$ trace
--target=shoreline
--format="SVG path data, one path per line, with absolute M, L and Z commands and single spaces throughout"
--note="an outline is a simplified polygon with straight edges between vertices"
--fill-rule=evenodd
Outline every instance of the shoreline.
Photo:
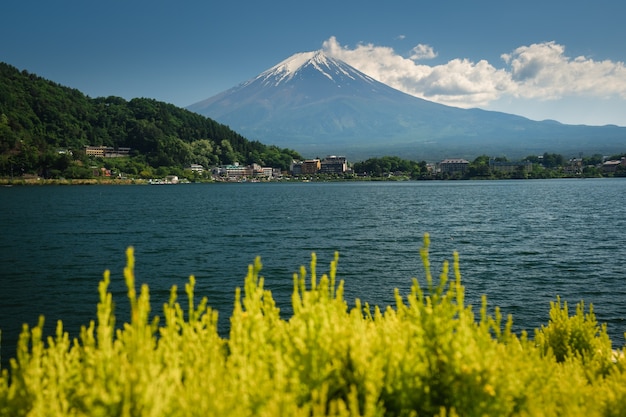
M 101 179 L 97 178 L 83 179 L 46 179 L 38 177 L 31 177 L 25 178 L 22 177 L 18 178 L 0 178 L 0 187 L 25 186 L 46 186 L 57 185 L 61 186 L 76 185 L 151 185 L 150 179 Z M 376 177 L 356 178 L 333 178 L 308 180 L 294 179 L 288 179 L 287 182 L 348 182 L 352 181 L 361 182 L 372 182 L 423 181 L 465 181 L 469 180 L 490 181 L 513 180 L 517 181 L 541 179 L 576 179 L 599 178 L 611 178 L 609 177 L 573 177 L 533 178 L 522 179 L 502 178 L 450 178 L 446 179 L 428 178 L 419 179 L 399 178 L 380 178 Z M 214 180 L 210 181 L 199 181 L 196 183 L 235 183 L 235 181 L 223 181 Z M 261 181 L 264 182 L 282 182 L 280 181 Z M 190 182 L 180 182 L 179 184 L 192 183 Z
M 149 181 L 141 179 L 54 179 L 32 178 L 26 178 L 12 179 L 0 178 L 0 186 L 8 187 L 15 186 L 34 186 L 57 185 L 147 185 Z

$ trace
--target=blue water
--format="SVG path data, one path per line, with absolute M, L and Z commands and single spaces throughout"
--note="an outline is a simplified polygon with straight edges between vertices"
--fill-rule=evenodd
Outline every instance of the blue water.
M 623 346 L 626 327 L 626 245 L 622 244 L 626 223 L 626 179 L 587 179 L 583 180 L 400 182 L 201 184 L 166 186 L 65 186 L 0 188 L 0 322 L 3 363 L 12 355 L 22 322 L 33 326 L 42 313 L 46 318 L 46 330 L 51 333 L 60 318 L 73 336 L 96 315 L 97 286 L 105 269 L 111 270 L 118 322 L 127 318 L 128 312 L 122 272 L 126 246 L 135 246 L 137 282 L 149 284 L 154 314 L 160 314 L 173 284 L 178 285 L 180 299 L 184 301 L 184 285 L 191 274 L 197 276 L 196 296 L 208 296 L 209 304 L 220 311 L 220 328 L 225 333 L 234 300 L 234 287 L 241 286 L 248 266 L 258 254 L 263 259 L 265 282 L 284 313 L 288 316 L 294 271 L 310 262 L 311 251 L 318 255 L 318 272 L 325 272 L 336 250 L 340 255 L 338 277 L 344 280 L 348 303 L 357 298 L 382 307 L 393 303 L 393 288 L 406 295 L 413 277 L 424 278 L 418 252 L 425 232 L 431 235 L 431 260 L 436 275 L 455 249 L 459 252 L 467 302 L 479 309 L 481 296 L 486 293 L 490 306 L 499 305 L 504 314 L 513 314 L 515 330 L 532 330 L 548 322 L 549 305 L 559 294 L 572 308 L 581 300 L 593 304 L 598 320 L 607 324 L 614 346 Z

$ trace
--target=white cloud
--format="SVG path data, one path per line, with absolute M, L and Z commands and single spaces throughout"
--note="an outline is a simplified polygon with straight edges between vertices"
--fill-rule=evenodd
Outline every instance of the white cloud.
M 607 98 L 615 95 L 626 99 L 626 68 L 622 62 L 615 62 L 607 60 L 598 62 L 584 56 L 580 56 L 573 59 L 566 56 L 564 46 L 551 42 L 518 47 L 512 54 L 503 54 L 502 58 L 510 67 L 511 78 L 515 84 L 516 90 L 510 92 L 514 95 L 526 98 L 557 99 L 568 96 L 585 96 Z
M 556 100 L 570 97 L 596 99 L 626 99 L 626 68 L 623 62 L 598 61 L 582 56 L 570 59 L 565 53 L 565 47 L 554 42 L 548 42 L 519 47 L 510 53 L 502 55 L 504 67 L 499 69 L 485 60 L 474 62 L 465 58 L 457 58 L 443 64 L 429 66 L 420 62 L 425 59 L 438 56 L 431 46 L 420 44 L 411 50 L 408 58 L 402 56 L 389 47 L 370 44 L 360 44 L 353 48 L 341 46 L 334 36 L 323 43 L 323 49 L 330 55 L 340 59 L 378 80 L 409 94 L 444 104 L 462 107 L 484 107 L 494 102 L 512 98 L 539 100 Z
M 411 54 L 410 59 L 415 61 L 423 59 L 431 59 L 436 58 L 437 54 L 431 46 L 422 44 L 419 44 L 411 50 Z
M 323 43 L 323 49 L 330 55 L 342 60 L 378 80 L 400 90 L 412 95 L 445 104 L 463 107 L 474 107 L 484 105 L 498 98 L 511 82 L 510 77 L 505 71 L 496 69 L 485 60 L 474 63 L 466 59 L 455 59 L 444 65 L 429 66 L 415 62 L 416 54 L 420 53 L 425 57 L 434 58 L 436 54 L 431 46 L 421 45 L 413 48 L 411 57 L 406 58 L 396 53 L 392 48 L 370 44 L 359 44 L 353 50 L 342 46 L 332 37 Z

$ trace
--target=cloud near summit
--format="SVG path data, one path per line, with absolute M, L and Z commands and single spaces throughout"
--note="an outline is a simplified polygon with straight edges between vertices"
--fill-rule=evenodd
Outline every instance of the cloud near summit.
M 432 46 L 420 44 L 408 52 L 406 57 L 399 54 L 392 48 L 370 44 L 360 44 L 353 48 L 342 46 L 334 36 L 323 42 L 323 49 L 328 55 L 342 60 L 374 78 L 406 93 L 440 103 L 464 108 L 485 106 L 497 100 L 509 98 L 519 98 L 545 101 L 573 97 L 601 99 L 617 98 L 626 100 L 626 68 L 623 62 L 597 61 L 583 56 L 572 58 L 567 56 L 563 45 L 551 41 L 519 47 L 512 52 L 502 54 L 502 69 L 485 60 L 474 62 L 466 58 L 458 58 L 439 65 L 429 65 L 423 62 L 438 56 Z

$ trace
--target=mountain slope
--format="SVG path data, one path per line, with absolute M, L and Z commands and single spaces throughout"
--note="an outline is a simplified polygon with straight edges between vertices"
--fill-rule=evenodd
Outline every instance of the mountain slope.
M 166 103 L 144 98 L 136 98 L 129 101 L 118 97 L 90 98 L 77 90 L 66 87 L 0 62 L 0 176 L 9 175 L 13 172 L 44 174 L 52 169 L 63 171 L 67 169 L 70 162 L 63 156 L 59 156 L 59 150 L 72 150 L 75 160 L 84 155 L 84 146 L 89 145 L 101 145 L 113 147 L 130 147 L 141 163 L 146 163 L 153 167 L 165 166 L 182 168 L 197 162 L 206 166 L 237 161 L 246 164 L 255 162 L 284 169 L 288 168 L 295 153 L 247 139 L 227 126 L 193 112 Z M 88 166 L 89 161 L 85 160 L 83 165 Z
M 321 51 L 296 54 L 248 81 L 206 100 L 190 105 L 188 109 L 212 118 L 230 126 L 248 137 L 264 142 L 292 148 L 304 154 L 346 153 L 353 156 L 400 155 L 422 159 L 442 157 L 451 155 L 469 157 L 485 154 L 505 154 L 512 157 L 545 152 L 574 153 L 607 153 L 623 151 L 626 141 L 626 129 L 613 126 L 597 127 L 564 125 L 553 121 L 537 122 L 516 115 L 472 109 L 467 110 L 442 105 L 408 95 L 375 80 L 341 61 L 328 57 Z

